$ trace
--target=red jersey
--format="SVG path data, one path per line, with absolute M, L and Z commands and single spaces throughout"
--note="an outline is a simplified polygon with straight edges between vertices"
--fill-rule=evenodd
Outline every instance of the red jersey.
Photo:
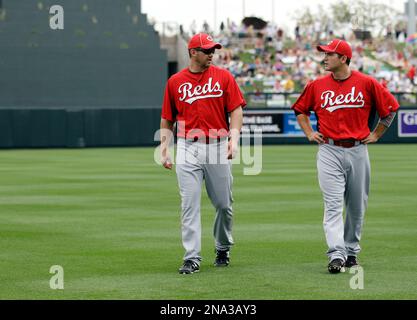
M 357 71 L 352 71 L 351 76 L 345 80 L 339 81 L 334 79 L 332 74 L 320 78 L 308 84 L 301 95 L 291 108 L 298 112 L 305 114 L 309 116 L 311 111 L 315 112 L 318 122 L 318 131 L 328 138 L 336 140 L 347 139 L 361 140 L 367 137 L 370 133 L 368 122 L 372 109 L 375 108 L 381 118 L 387 117 L 390 113 L 398 110 L 399 105 L 394 96 L 375 79 Z
M 206 137 L 216 138 L 217 136 L 213 136 L 213 132 L 209 135 L 209 130 L 221 130 L 220 136 L 226 136 L 229 130 L 227 113 L 231 112 L 240 106 L 244 107 L 246 103 L 238 86 L 230 71 L 211 66 L 201 73 L 193 73 L 187 68 L 177 73 L 170 78 L 166 86 L 162 109 L 161 117 L 172 122 L 178 122 L 178 137 L 189 138 L 189 134 L 196 129 L 202 131 Z M 203 135 L 192 133 L 194 137 Z

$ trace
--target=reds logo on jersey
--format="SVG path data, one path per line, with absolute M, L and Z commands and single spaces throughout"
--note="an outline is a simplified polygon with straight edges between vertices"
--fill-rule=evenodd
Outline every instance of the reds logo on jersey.
M 356 96 L 356 87 L 352 87 L 351 92 L 345 95 L 341 94 L 336 96 L 335 92 L 331 90 L 326 91 L 322 93 L 321 98 L 323 102 L 321 105 L 322 108 L 326 108 L 326 111 L 333 112 L 339 109 L 348 108 L 360 108 L 364 107 L 365 102 L 363 93 L 359 91 Z
M 214 78 L 210 77 L 207 83 L 203 85 L 198 85 L 195 87 L 190 83 L 188 82 L 181 85 L 178 90 L 178 93 L 182 95 L 178 100 L 191 104 L 197 100 L 203 99 L 220 97 L 223 95 L 223 91 L 220 86 L 219 82 L 216 82 L 213 86 L 213 79 Z

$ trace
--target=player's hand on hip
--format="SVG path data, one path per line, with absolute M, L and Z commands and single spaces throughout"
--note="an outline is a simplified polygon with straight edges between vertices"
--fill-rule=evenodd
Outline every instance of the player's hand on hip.
M 324 138 L 322 134 L 318 132 L 313 132 L 308 136 L 308 140 L 311 142 L 315 142 L 319 144 L 321 144 L 325 143 Z
M 238 143 L 232 140 L 231 138 L 228 143 L 228 155 L 227 155 L 229 160 L 232 159 L 234 159 L 237 153 L 238 149 Z
M 364 144 L 376 143 L 379 139 L 379 138 L 373 131 L 369 136 L 361 141 Z

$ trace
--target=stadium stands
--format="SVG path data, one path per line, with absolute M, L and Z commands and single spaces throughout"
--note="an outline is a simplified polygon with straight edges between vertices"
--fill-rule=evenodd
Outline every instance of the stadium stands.
M 64 30 L 51 30 L 49 22 L 49 8 L 57 2 L 49 0 L 24 1 L 3 0 L 0 18 L 1 67 L 0 78 L 0 107 L 82 107 L 159 106 L 167 74 L 166 52 L 160 49 L 158 35 L 148 23 L 146 16 L 140 13 L 140 1 L 134 0 L 113 1 L 109 0 L 73 0 L 64 2 Z
M 216 36 L 224 46 L 217 56 L 215 63 L 229 70 L 236 78 L 252 106 L 271 107 L 288 107 L 297 95 L 291 93 L 299 93 L 308 81 L 312 80 L 325 73 L 321 65 L 321 54 L 314 49 L 318 43 L 325 43 L 337 36 L 345 38 L 343 34 L 334 34 L 333 31 L 323 32 L 316 36 L 314 30 L 298 30 L 297 38 L 286 34 L 274 24 L 269 24 L 259 31 L 244 25 L 238 26 L 232 22 Z M 414 45 L 394 37 L 383 37 L 363 40 L 356 37 L 354 31 L 345 37 L 352 45 L 353 51 L 352 67 L 371 75 L 379 80 L 393 93 L 409 93 L 400 95 L 403 103 L 416 104 L 415 69 L 417 62 L 417 53 Z
M 167 74 L 167 62 L 166 51 L 160 49 L 159 36 L 148 23 L 146 15 L 140 13 L 140 0 L 74 0 L 61 2 L 64 10 L 64 30 L 53 30 L 50 26 L 50 7 L 58 1 L 46 0 L 28 1 L 2 0 L 0 10 L 0 147 L 66 147 L 140 145 L 154 144 L 153 135 L 159 125 L 159 110 Z

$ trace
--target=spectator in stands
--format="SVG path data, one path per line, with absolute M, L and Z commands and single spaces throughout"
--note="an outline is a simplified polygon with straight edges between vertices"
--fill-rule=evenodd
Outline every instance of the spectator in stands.
M 264 47 L 264 37 L 262 33 L 260 32 L 258 32 L 256 36 L 255 45 L 255 54 L 259 56 L 264 54 L 265 45 Z
M 283 90 L 289 73 L 294 84 L 294 91 L 304 87 L 306 83 L 325 73 L 320 66 L 320 58 L 313 49 L 316 40 L 318 25 L 313 25 L 303 35 L 299 24 L 295 30 L 295 39 L 287 38 L 282 29 L 273 24 L 268 25 L 264 30 L 255 30 L 251 27 L 246 28 L 243 23 L 239 29 L 235 23 L 228 21 L 226 32 L 221 33 L 219 40 L 224 47 L 214 63 L 229 70 L 236 78 L 239 84 L 248 88 L 241 88 L 252 92 L 253 81 L 261 81 L 270 83 L 272 91 Z M 351 66 L 355 69 L 381 79 L 386 79 L 386 86 L 392 91 L 406 91 L 415 92 L 414 79 L 416 75 L 417 53 L 413 46 L 406 43 L 405 47 L 396 45 L 397 41 L 387 41 L 385 34 L 381 37 L 368 40 L 356 39 L 354 35 L 346 34 L 352 46 L 354 58 Z M 321 40 L 323 44 L 333 28 L 330 22 L 323 30 Z M 397 24 L 395 30 L 403 33 L 403 24 Z M 273 83 L 280 83 L 279 87 Z
M 225 29 L 225 26 L 223 20 L 220 25 L 220 33 L 223 34 Z
M 415 80 L 416 70 L 416 69 L 414 65 L 411 65 L 407 73 L 407 78 L 410 79 L 411 83 L 414 85 L 415 85 L 414 78 Z
M 295 28 L 295 39 L 299 41 L 301 40 L 300 31 L 300 26 L 297 24 Z
M 197 29 L 196 21 L 194 20 L 193 20 L 190 26 L 190 33 L 192 34 L 196 34 L 197 32 L 196 28 Z
M 208 33 L 210 32 L 210 27 L 207 21 L 205 20 L 203 24 L 203 32 Z
M 285 92 L 290 93 L 294 92 L 295 86 L 295 84 L 291 77 L 291 75 L 287 75 L 287 77 L 285 81 L 284 82 L 283 88 Z

